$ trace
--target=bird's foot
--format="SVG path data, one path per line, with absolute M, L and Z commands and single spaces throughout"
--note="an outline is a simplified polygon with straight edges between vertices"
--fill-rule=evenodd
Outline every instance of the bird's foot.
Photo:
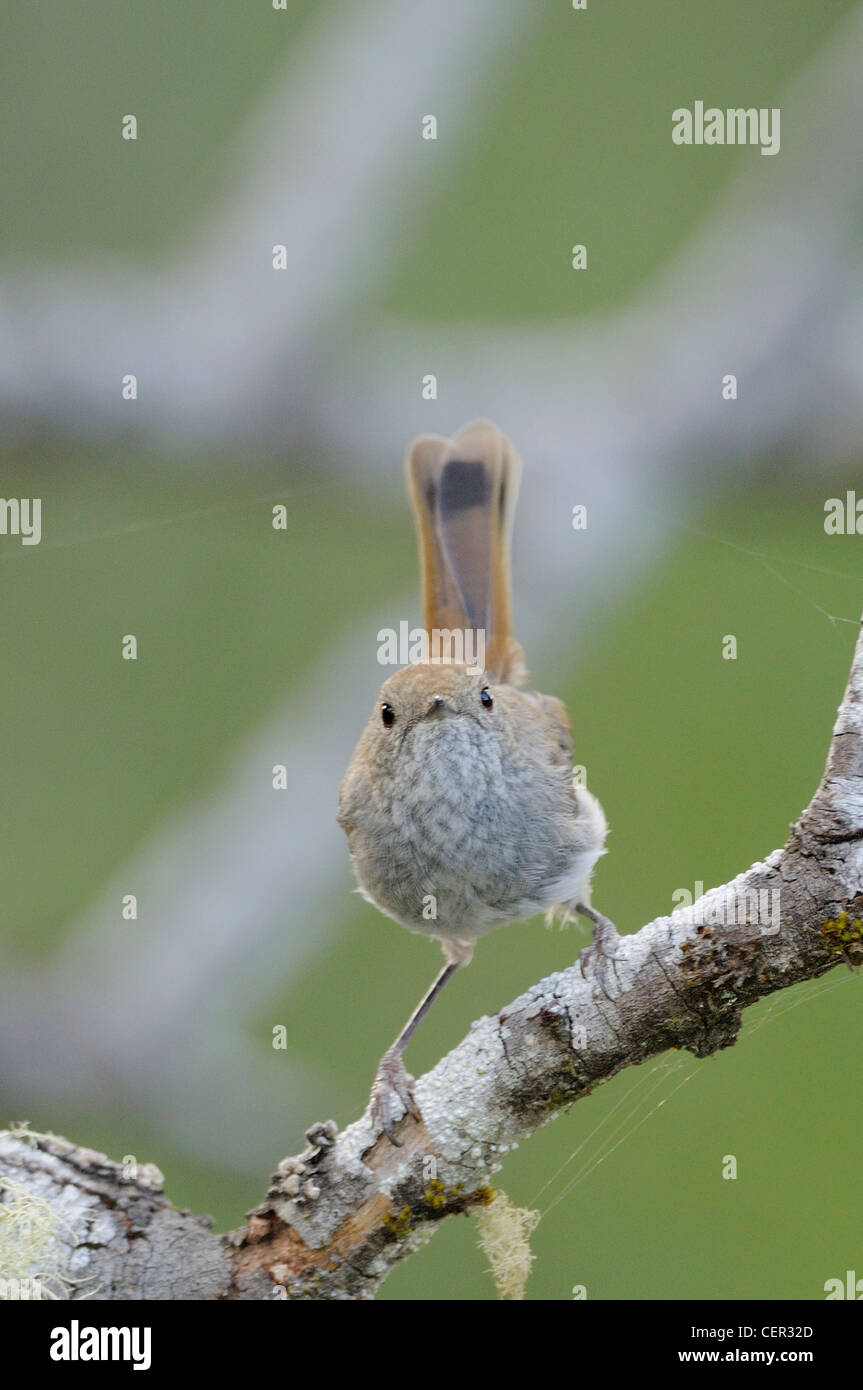
M 398 1107 L 395 1102 L 399 1103 L 405 1116 L 409 1114 L 417 1119 L 421 1119 L 413 1091 L 413 1079 L 406 1071 L 400 1050 L 390 1049 L 381 1058 L 371 1092 L 370 1114 L 373 1125 L 381 1127 L 389 1140 L 395 1146 L 400 1147 L 402 1142 L 395 1138 L 395 1113 Z
M 583 904 L 578 904 L 576 910 L 594 924 L 593 940 L 581 951 L 579 958 L 582 974 L 585 979 L 594 978 L 608 998 L 609 996 L 608 985 L 610 977 L 610 970 L 614 968 L 618 952 L 617 947 L 621 938 L 613 922 L 608 918 Z

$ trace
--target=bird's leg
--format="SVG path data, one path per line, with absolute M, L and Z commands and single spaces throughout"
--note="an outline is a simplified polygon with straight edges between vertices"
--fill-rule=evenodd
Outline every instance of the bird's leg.
M 411 1015 L 395 1041 L 381 1058 L 371 1093 L 370 1111 L 373 1124 L 381 1126 L 392 1144 L 400 1147 L 400 1142 L 394 1137 L 393 1096 L 398 1099 L 405 1113 L 421 1119 L 412 1089 L 413 1078 L 407 1073 L 403 1061 L 403 1053 L 414 1032 L 449 979 L 461 962 L 449 962 L 443 968 L 426 994 Z
M 584 903 L 578 903 L 575 910 L 589 919 L 594 925 L 593 939 L 581 952 L 579 958 L 583 977 L 588 979 L 588 972 L 595 977 L 606 995 L 608 995 L 606 984 L 608 968 L 613 964 L 617 953 L 616 948 L 621 938 L 613 922 Z

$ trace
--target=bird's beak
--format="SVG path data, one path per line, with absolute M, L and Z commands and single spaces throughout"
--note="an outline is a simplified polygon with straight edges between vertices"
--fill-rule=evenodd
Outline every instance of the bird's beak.
M 432 698 L 425 717 L 440 716 L 453 708 L 442 694 L 437 694 Z

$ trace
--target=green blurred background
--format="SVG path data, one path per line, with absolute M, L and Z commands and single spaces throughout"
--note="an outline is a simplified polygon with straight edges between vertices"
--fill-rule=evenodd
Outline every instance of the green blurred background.
M 414 541 L 396 455 L 380 463 L 373 439 L 340 456 L 314 432 L 208 441 L 65 423 L 36 408 L 15 416 L 2 453 L 2 495 L 43 497 L 43 544 L 1 541 L 0 752 L 5 788 L 0 860 L 4 976 L 35 992 L 101 892 L 159 830 L 213 798 L 244 747 L 280 711 L 301 721 L 312 672 L 330 671 L 322 695 L 347 749 L 362 725 L 370 690 L 332 648 L 346 630 L 365 635 L 372 664 L 375 632 L 415 589 Z M 578 755 L 610 818 L 610 851 L 598 868 L 594 901 L 626 931 L 670 910 L 674 890 L 723 882 L 781 843 L 819 778 L 861 608 L 860 538 L 824 536 L 823 503 L 859 480 L 859 458 L 823 468 L 789 444 L 741 470 L 719 452 L 692 460 L 692 479 L 617 504 L 656 545 L 633 572 L 587 604 L 584 562 L 573 537 L 571 571 L 546 594 L 552 627 L 538 656 L 522 630 L 537 686 L 567 699 Z M 677 151 L 668 137 L 670 109 L 703 93 L 770 107 L 854 5 L 740 3 L 593 6 L 576 16 L 563 3 L 532 5 L 530 22 L 477 85 L 476 112 L 442 162 L 424 219 L 363 308 L 370 321 L 568 324 L 625 304 L 680 252 L 751 150 Z M 859 983 L 843 969 L 750 1010 L 738 1046 L 703 1063 L 682 1055 L 624 1073 L 510 1155 L 497 1181 L 519 1205 L 555 1206 L 537 1228 L 528 1298 L 566 1299 L 582 1283 L 591 1298 L 813 1298 L 863 1260 L 863 1216 L 855 1196 L 860 1134 Z M 291 3 L 287 15 L 246 3 L 94 3 L 83 11 L 41 2 L 5 15 L 0 110 L 5 155 L 2 275 L 12 280 L 23 266 L 123 263 L 159 268 L 229 192 L 229 159 L 235 134 L 317 21 L 348 7 Z M 96 1037 L 76 1085 L 52 1084 L 52 1049 L 62 1050 L 63 1026 L 44 1030 L 46 1054 L 33 1070 L 0 1063 L 4 1115 L 108 1151 L 159 1163 L 171 1197 L 229 1227 L 262 1195 L 269 1165 L 301 1146 L 305 1125 L 332 1114 L 342 1126 L 361 1114 L 378 1057 L 437 969 L 438 954 L 355 898 L 343 849 L 321 880 L 319 907 L 283 896 L 284 934 L 306 943 L 296 960 L 250 966 L 262 979 L 230 1024 L 250 1047 L 246 1092 L 225 1096 L 214 1064 L 206 1144 L 178 1126 L 182 1094 L 160 1101 L 161 1069 L 115 1064 L 111 1037 Z M 580 927 L 552 934 L 537 921 L 488 936 L 411 1045 L 408 1065 L 419 1074 L 461 1038 L 471 1021 L 572 960 L 586 936 Z M 469 1220 L 452 1220 L 384 1286 L 385 1299 L 492 1299 L 495 1294 Z M 559 501 L 590 495 L 589 463 L 554 496 L 529 502 L 549 528 L 569 526 Z M 331 837 L 339 769 L 326 762 L 307 834 Z M 177 1064 L 207 1021 L 207 989 L 171 1022 Z M 590 274 L 573 276 L 566 255 L 574 223 L 591 250 Z M 515 580 L 540 577 L 542 559 L 516 533 Z M 112 926 L 110 951 L 155 928 L 142 901 L 141 920 Z M 142 136 L 133 151 L 118 141 L 119 113 L 140 112 Z M 122 634 L 139 634 L 138 663 L 118 659 Z M 259 770 L 264 796 L 280 752 L 275 742 Z M 302 808 L 310 787 L 289 770 L 289 797 Z M 52 388 L 25 352 L 34 398 Z M 273 1025 L 288 1027 L 288 1054 L 269 1048 Z M 287 532 L 272 531 L 271 506 L 288 504 Z M 723 634 L 738 636 L 738 660 L 721 660 Z M 783 149 L 794 140 L 794 108 L 783 112 Z M 738 1157 L 738 1180 L 721 1179 L 725 1154 Z M 166 939 L 156 968 L 171 976 L 172 944 Z M 227 1159 L 219 1144 L 220 1123 L 233 1127 Z M 612 1152 L 562 1196 L 568 1183 L 604 1153 Z M 410 433 L 428 427 L 419 399 Z M 285 1079 L 289 1055 L 306 1088 Z M 223 860 L 242 850 L 226 837 Z

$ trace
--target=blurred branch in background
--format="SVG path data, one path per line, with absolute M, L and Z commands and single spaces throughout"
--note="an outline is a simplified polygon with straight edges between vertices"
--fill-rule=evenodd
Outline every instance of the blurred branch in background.
M 424 0 L 366 0 L 362 3 L 321 7 L 299 37 L 281 81 L 237 140 L 230 193 L 170 264 L 152 274 L 126 261 L 65 269 L 41 264 L 0 280 L 0 402 L 8 435 L 42 422 L 89 436 L 138 428 L 142 436 L 215 442 L 269 432 L 285 440 L 310 424 L 303 406 L 347 315 L 369 298 L 419 218 L 431 189 L 418 154 L 421 115 L 432 108 L 448 126 L 450 150 L 458 147 L 457 129 L 474 114 L 482 77 L 530 18 L 530 8 L 517 0 L 439 0 L 433 24 L 427 24 Z M 137 374 L 141 393 L 133 421 L 119 391 L 124 372 Z M 286 245 L 288 270 L 277 275 L 272 268 L 273 245 Z
M 794 113 L 795 135 L 776 160 L 751 162 L 733 181 L 691 246 L 631 308 L 556 328 L 448 326 L 445 333 L 368 321 L 367 304 L 438 185 L 426 166 L 430 152 L 437 169 L 461 143 L 451 138 L 420 150 L 419 119 L 427 106 L 445 114 L 449 129 L 475 114 L 483 78 L 529 20 L 529 5 L 447 1 L 421 46 L 411 42 L 422 0 L 322 11 L 275 90 L 238 143 L 235 166 L 245 171 L 193 243 L 161 271 L 32 268 L 0 283 L 4 309 L 0 350 L 0 394 L 8 431 L 25 431 L 40 420 L 77 433 L 129 431 L 209 442 L 265 435 L 284 441 L 312 436 L 340 449 L 347 464 L 359 449 L 386 466 L 414 429 L 420 379 L 432 361 L 447 390 L 425 413 L 448 426 L 479 411 L 504 416 L 509 432 L 550 470 L 579 457 L 636 485 L 670 471 L 683 476 L 730 439 L 742 468 L 778 443 L 805 446 L 816 438 L 821 460 L 855 454 L 860 434 L 863 321 L 858 218 L 863 182 L 857 134 L 863 121 L 863 13 L 855 10 L 783 97 L 782 110 Z M 120 399 L 119 376 L 134 368 L 141 382 L 141 405 L 133 417 Z M 718 383 L 728 370 L 739 375 L 742 398 L 732 410 L 722 402 Z M 281 240 L 287 247 L 289 270 L 281 276 L 270 268 L 271 245 Z M 348 354 L 343 353 L 346 314 L 356 319 Z M 759 333 L 752 334 L 752 304 L 759 305 Z
M 408 405 L 424 372 L 438 372 L 443 402 L 433 407 L 443 430 L 479 411 L 502 419 L 528 459 L 535 459 L 548 480 L 580 471 L 601 480 L 606 496 L 625 496 L 634 515 L 642 498 L 655 500 L 670 480 L 693 481 L 720 456 L 742 477 L 765 457 L 782 450 L 803 470 L 814 456 L 820 469 L 859 458 L 863 419 L 863 287 L 860 221 L 863 175 L 858 132 L 863 124 L 863 11 L 857 10 L 783 95 L 781 110 L 794 131 L 778 160 L 749 160 L 714 205 L 696 237 L 631 304 L 618 311 L 551 326 L 448 324 L 445 329 L 367 322 L 360 361 L 337 357 L 338 394 L 324 375 L 313 427 L 349 456 L 361 439 L 374 439 L 379 462 L 399 452 L 416 416 Z M 726 372 L 738 377 L 739 400 L 723 401 L 720 384 Z

